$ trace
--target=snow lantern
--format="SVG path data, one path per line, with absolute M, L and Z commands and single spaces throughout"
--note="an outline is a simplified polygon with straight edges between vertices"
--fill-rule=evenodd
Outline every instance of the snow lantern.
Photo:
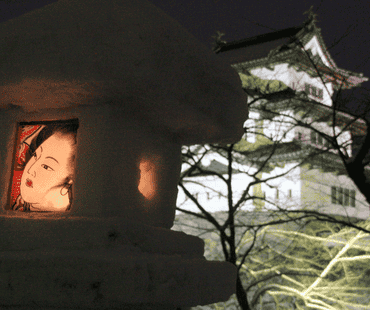
M 243 124 L 248 115 L 246 102 L 238 76 L 235 72 L 198 42 L 176 22 L 146 0 L 110 0 L 61 0 L 0 24 L 0 225 L 2 233 L 0 248 L 4 268 L 1 272 L 0 299 L 3 305 L 76 308 L 172 309 L 227 300 L 235 291 L 236 270 L 233 265 L 222 262 L 209 262 L 203 259 L 204 243 L 198 238 L 170 230 L 174 220 L 178 181 L 181 167 L 181 145 L 188 144 L 237 141 L 243 133 Z

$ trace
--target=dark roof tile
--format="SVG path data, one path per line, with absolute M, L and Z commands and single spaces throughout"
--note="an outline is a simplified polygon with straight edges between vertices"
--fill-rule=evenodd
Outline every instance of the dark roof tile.
M 284 40 L 290 39 L 297 35 L 298 32 L 304 28 L 301 26 L 297 27 L 293 27 L 280 30 L 273 32 L 260 35 L 249 38 L 244 39 L 230 42 L 223 44 L 217 52 L 218 53 L 227 51 L 241 48 L 254 45 L 257 45 L 269 42 L 273 42 L 279 40 L 286 39 Z
M 249 62 L 254 60 L 258 60 L 262 58 L 266 58 L 269 54 L 271 50 L 275 49 L 282 45 L 287 44 L 290 40 L 287 38 L 282 38 L 277 40 L 265 42 L 260 43 L 252 45 L 248 45 L 239 48 L 227 50 L 227 52 L 219 54 L 219 56 L 226 60 L 230 64 L 235 64 L 243 62 Z

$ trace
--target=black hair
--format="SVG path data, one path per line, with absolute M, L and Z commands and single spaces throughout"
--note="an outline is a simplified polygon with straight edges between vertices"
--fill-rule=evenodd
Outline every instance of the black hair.
M 37 137 L 31 144 L 30 149 L 32 153 L 46 140 L 53 135 L 53 134 L 58 133 L 64 136 L 71 136 L 73 139 L 74 146 L 77 142 L 77 130 L 79 126 L 78 123 L 74 122 L 72 123 L 60 123 L 52 124 L 48 125 L 41 130 Z

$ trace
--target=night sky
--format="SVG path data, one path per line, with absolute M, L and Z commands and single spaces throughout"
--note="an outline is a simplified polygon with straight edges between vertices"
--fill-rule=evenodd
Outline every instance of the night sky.
M 318 0 L 282 0 L 278 1 L 264 0 L 252 1 L 238 0 L 150 0 L 156 5 L 175 19 L 199 40 L 211 48 L 212 44 L 212 37 L 218 30 L 225 33 L 224 40 L 228 41 L 237 40 L 289 27 L 300 25 L 307 17 L 303 13 L 313 5 L 313 10 L 317 15 L 317 24 L 322 30 L 323 37 L 336 64 L 341 68 L 356 72 L 362 72 L 365 76 L 370 77 L 370 1 L 366 0 L 350 1 Z M 56 0 L 2 0 L 0 4 L 0 22 L 10 19 L 53 2 Z M 364 89 L 360 92 L 363 99 L 370 88 L 370 81 L 362 85 Z

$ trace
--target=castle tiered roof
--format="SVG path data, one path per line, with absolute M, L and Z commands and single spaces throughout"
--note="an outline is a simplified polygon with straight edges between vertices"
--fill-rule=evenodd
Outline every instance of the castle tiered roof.
M 301 25 L 235 41 L 229 42 L 220 41 L 215 51 L 218 54 L 241 72 L 258 67 L 267 67 L 282 63 L 287 63 L 295 68 L 299 71 L 304 71 L 313 76 L 320 76 L 326 82 L 331 82 L 336 89 L 347 89 L 358 86 L 369 79 L 361 73 L 356 73 L 338 67 L 330 55 L 321 34 L 321 29 L 316 26 L 315 21 L 315 17 L 311 17 Z M 312 46 L 305 47 L 315 36 L 321 52 L 313 53 Z

